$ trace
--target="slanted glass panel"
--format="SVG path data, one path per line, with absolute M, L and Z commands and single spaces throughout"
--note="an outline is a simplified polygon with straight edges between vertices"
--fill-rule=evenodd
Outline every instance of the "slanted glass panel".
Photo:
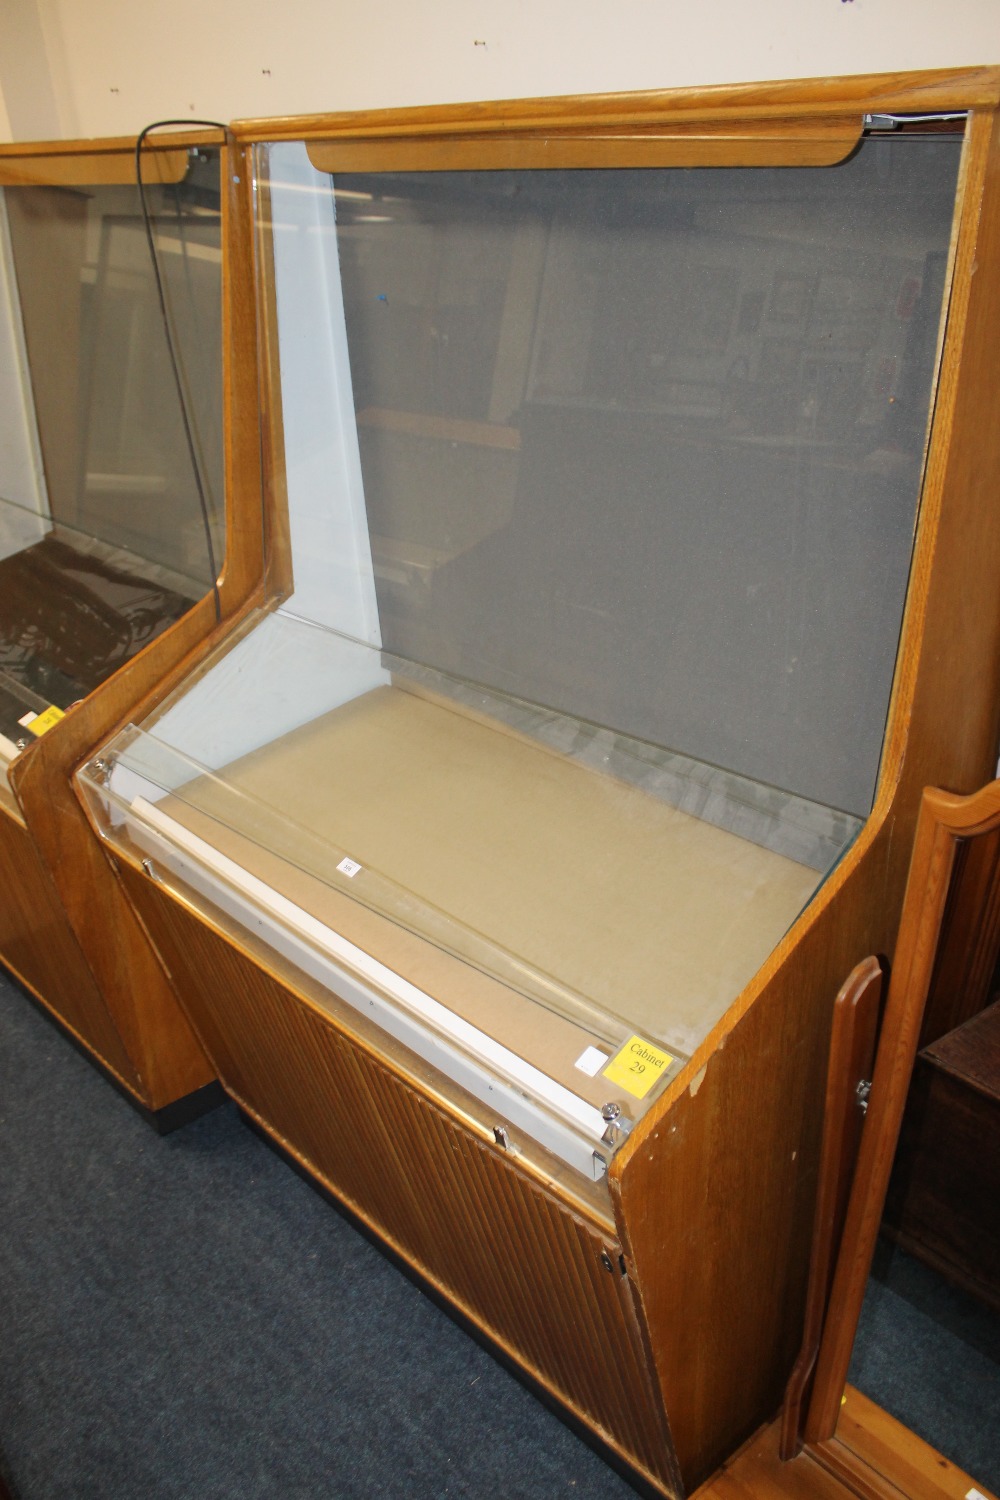
M 960 141 L 901 138 L 865 141 L 847 163 L 824 169 L 459 173 L 337 178 L 333 183 L 350 360 L 384 645 L 399 655 L 859 815 L 872 806 L 913 536 Z
M 12 418 L 0 456 L 0 735 L 22 738 L 17 720 L 39 700 L 63 708 L 86 694 L 202 596 L 221 562 L 224 545 L 221 334 L 221 234 L 218 149 L 192 152 L 184 181 L 146 189 L 163 289 L 211 530 L 215 568 L 187 441 L 136 187 L 7 187 L 0 210 L 4 274 L 0 297 L 0 378 Z

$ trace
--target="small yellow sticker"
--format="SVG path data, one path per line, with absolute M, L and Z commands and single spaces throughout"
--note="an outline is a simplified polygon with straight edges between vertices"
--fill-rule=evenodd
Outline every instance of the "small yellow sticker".
M 603 1070 L 603 1076 L 618 1084 L 635 1097 L 643 1098 L 664 1074 L 674 1060 L 673 1056 L 655 1045 L 636 1035 L 632 1035 Z
M 29 721 L 25 727 L 35 736 L 41 736 L 64 717 L 64 711 L 53 705 L 42 712 Z

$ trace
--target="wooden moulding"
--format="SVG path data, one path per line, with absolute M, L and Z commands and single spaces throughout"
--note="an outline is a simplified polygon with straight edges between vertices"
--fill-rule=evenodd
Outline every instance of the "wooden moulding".
M 9 780 L 40 859 L 59 894 L 70 926 L 97 985 L 87 991 L 87 1015 L 78 1014 L 74 1028 L 84 1045 L 123 1080 L 144 1108 L 156 1111 L 203 1086 L 213 1077 L 212 1068 L 196 1041 L 170 983 L 87 820 L 72 787 L 72 774 L 114 733 L 153 704 L 159 685 L 205 642 L 223 632 L 216 619 L 211 592 L 11 762 Z M 218 587 L 223 620 L 238 613 L 259 585 L 262 569 L 262 530 L 246 524 L 242 507 L 260 493 L 255 324 L 252 274 L 250 180 L 242 148 L 222 148 L 224 398 L 225 402 L 226 556 Z M 109 166 L 105 180 L 115 180 L 113 172 L 134 174 L 133 142 L 98 143 L 97 156 Z M 77 156 L 89 171 L 95 155 L 94 142 L 60 147 L 58 161 Z M 40 180 L 52 155 L 43 148 L 16 148 L 39 162 Z M 190 143 L 220 141 L 218 132 L 191 136 Z
M 734 122 L 682 122 L 660 132 L 651 124 L 638 128 L 612 127 L 603 131 L 557 127 L 545 135 L 508 130 L 501 133 L 456 133 L 430 143 L 417 136 L 391 135 L 311 142 L 308 149 L 313 166 L 323 172 L 553 168 L 628 168 L 721 166 L 829 166 L 841 161 L 855 149 L 861 134 L 861 115 L 847 116 L 777 119 L 739 125 Z
M 977 67 L 960 70 L 907 72 L 611 94 L 465 103 L 458 105 L 290 116 L 277 119 L 253 118 L 236 121 L 231 127 L 238 140 L 256 142 L 295 139 L 364 139 L 399 136 L 438 138 L 476 133 L 497 135 L 513 131 L 537 134 L 557 128 L 582 132 L 641 131 L 642 126 L 662 124 L 666 115 L 679 125 L 741 121 L 747 134 L 765 120 L 799 120 L 889 111 L 919 113 L 994 107 L 1000 100 L 1000 68 Z
M 865 1116 L 858 1090 L 866 1082 L 870 1084 L 883 982 L 882 968 L 873 957 L 856 967 L 840 990 L 835 1003 L 825 1097 L 823 1136 L 802 1348 L 786 1389 L 780 1447 L 781 1459 L 790 1460 L 800 1448 L 803 1412 L 806 1408 L 820 1347 Z
M 98 185 L 135 185 L 135 140 L 107 139 L 76 143 L 22 143 L 0 146 L 0 186 L 45 185 L 63 187 L 84 187 Z M 198 146 L 222 145 L 225 138 L 221 131 L 172 131 L 152 134 L 144 141 L 142 156 L 144 178 L 148 183 L 175 184 L 183 180 L 188 166 L 188 149 Z
M 278 600 L 287 597 L 293 589 L 290 519 L 288 501 L 283 421 L 280 392 L 280 365 L 277 330 L 277 308 L 271 228 L 270 186 L 264 179 L 258 185 L 257 231 L 254 246 L 257 269 L 256 292 L 260 313 L 257 320 L 260 407 L 264 417 L 260 424 L 261 476 L 264 506 L 265 586 L 269 599 Z

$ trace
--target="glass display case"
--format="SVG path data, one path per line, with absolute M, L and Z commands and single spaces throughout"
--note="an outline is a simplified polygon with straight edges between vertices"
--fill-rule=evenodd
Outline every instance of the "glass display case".
M 927 619 L 953 591 L 986 591 L 983 557 L 947 560 L 976 488 L 947 477 L 959 406 L 941 371 L 960 368 L 970 432 L 986 399 L 968 342 L 969 256 L 981 222 L 968 194 L 993 116 L 966 80 L 935 80 L 930 124 L 901 82 L 774 86 L 766 107 L 740 90 L 254 124 L 261 367 L 273 458 L 270 597 L 81 770 L 80 789 L 225 1084 L 246 1110 L 502 1347 L 664 1493 L 694 1484 L 763 1413 L 792 1354 L 800 1306 L 828 1011 L 851 954 L 891 944 L 920 777 L 979 779 L 997 744 L 996 694 L 979 682 L 978 736 L 949 747 L 939 727 L 949 691 L 935 684 Z M 980 665 L 996 657 L 1000 620 L 991 599 L 967 646 Z M 527 1268 L 541 1245 L 552 1253 L 547 1311 Z
M 189 608 L 211 586 L 223 548 L 220 148 L 215 145 L 171 152 L 173 183 L 151 182 L 144 189 L 156 261 L 152 259 L 136 183 L 5 186 L 2 191 L 0 333 L 12 420 L 0 488 L 0 747 L 8 759 L 28 742 L 21 719 L 33 713 L 65 709 L 91 692 Z M 186 440 L 171 358 L 189 410 L 196 470 Z
M 0 156 L 0 379 L 7 416 L 0 452 L 0 760 L 4 843 L 13 871 L 0 951 L 16 973 L 143 1102 L 150 1105 L 123 1026 L 107 1015 L 103 979 L 84 950 L 108 941 L 87 923 L 60 909 L 59 886 L 79 879 L 64 826 L 57 851 L 48 843 L 46 821 L 63 797 L 90 849 L 69 784 L 69 762 L 77 762 L 155 677 L 208 631 L 222 605 L 215 586 L 226 552 L 223 392 L 225 148 L 220 133 L 146 140 L 138 162 L 133 142 L 7 148 Z M 204 1083 L 211 1074 L 173 997 L 165 1002 Z M 53 932 L 64 954 L 53 964 Z
M 523 1127 L 598 1176 L 617 1142 L 740 994 L 856 834 L 873 800 L 910 560 L 962 137 L 866 138 L 840 166 L 330 173 L 316 167 L 303 141 L 260 148 L 257 191 L 268 206 L 284 405 L 293 591 L 164 708 L 110 748 L 111 773 L 94 786 L 141 847 L 155 852 L 246 922 L 268 921 L 274 944 L 295 962 L 347 964 L 393 994 L 382 1020 L 484 1097 L 504 1089 L 505 1119 L 522 1125 L 527 1091 L 546 1113 Z M 579 1139 L 563 1141 L 550 1113 Z

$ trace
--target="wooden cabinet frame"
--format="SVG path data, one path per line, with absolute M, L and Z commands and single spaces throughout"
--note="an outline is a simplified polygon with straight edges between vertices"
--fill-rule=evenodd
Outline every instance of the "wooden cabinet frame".
M 793 162 L 798 140 L 840 159 L 860 133 L 864 114 L 969 112 L 953 243 L 950 299 L 926 458 L 915 549 L 876 798 L 860 836 L 762 968 L 612 1159 L 608 1210 L 573 1196 L 531 1162 L 506 1158 L 491 1142 L 484 1113 L 444 1095 L 421 1066 L 400 1056 L 379 1064 L 377 1044 L 307 982 L 278 971 L 269 952 L 165 877 L 153 881 L 123 855 L 121 875 L 228 1090 L 264 1127 L 446 1299 L 644 1483 L 663 1495 L 692 1491 L 778 1406 L 801 1336 L 832 1001 L 844 976 L 866 954 L 893 950 L 921 789 L 929 782 L 968 792 L 992 775 L 1000 730 L 1000 394 L 994 371 L 1000 316 L 1000 70 L 972 69 L 624 95 L 242 122 L 234 128 L 239 143 L 305 138 L 328 161 L 450 166 L 484 152 L 492 165 L 545 160 L 720 162 L 763 159 L 761 143 Z M 608 1278 L 623 1275 L 628 1307 L 611 1318 L 587 1267 L 564 1249 L 573 1234 L 605 1245 Z M 273 452 L 282 441 L 276 388 L 265 363 L 265 431 Z M 570 1371 L 563 1360 L 565 1341 L 579 1327 L 590 1328 Z M 272 492 L 268 527 L 280 554 L 281 508 Z M 183 678 L 183 667 L 144 699 L 147 705 Z M 552 1295 L 541 1311 L 534 1290 L 544 1283 Z M 489 1237 L 503 1233 L 502 1250 L 491 1259 Z M 621 1398 L 606 1389 L 609 1369 Z

